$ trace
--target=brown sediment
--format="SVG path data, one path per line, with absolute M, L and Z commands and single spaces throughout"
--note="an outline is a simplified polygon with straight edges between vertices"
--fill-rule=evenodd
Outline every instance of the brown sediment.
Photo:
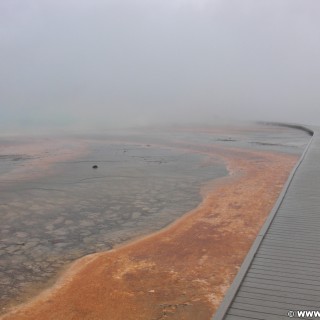
M 43 293 L 27 304 L 17 308 L 0 319 L 7 320 L 45 319 L 49 320 L 97 319 L 149 319 L 210 319 L 217 308 L 276 199 L 296 160 L 296 156 L 269 152 L 245 151 L 217 148 L 204 151 L 226 161 L 230 176 L 216 180 L 212 185 L 208 185 L 203 192 L 204 196 L 202 203 L 195 209 L 165 229 L 151 235 L 105 253 L 94 254 L 77 260 L 61 278 L 55 286 Z

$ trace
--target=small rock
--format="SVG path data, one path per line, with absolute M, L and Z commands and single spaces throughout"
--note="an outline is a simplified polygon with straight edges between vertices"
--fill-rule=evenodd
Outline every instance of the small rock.
M 94 169 L 98 169 L 98 165 L 93 165 L 92 168 Z

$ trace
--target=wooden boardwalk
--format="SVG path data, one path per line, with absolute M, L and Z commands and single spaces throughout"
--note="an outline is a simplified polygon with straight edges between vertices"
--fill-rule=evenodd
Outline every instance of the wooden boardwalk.
M 285 319 L 316 319 L 315 315 L 304 317 L 297 311 L 310 310 L 318 310 L 320 320 L 320 136 L 316 130 L 309 144 L 296 167 L 291 174 L 273 210 L 258 236 L 239 271 L 237 276 L 225 297 L 213 320 L 231 320 L 258 319 L 262 320 Z

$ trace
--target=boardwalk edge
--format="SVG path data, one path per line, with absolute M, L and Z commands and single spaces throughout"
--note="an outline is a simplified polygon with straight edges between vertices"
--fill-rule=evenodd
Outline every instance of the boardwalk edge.
M 291 172 L 274 206 L 261 229 L 260 230 L 255 240 L 243 262 L 233 282 L 227 292 L 223 300 L 214 316 L 213 315 L 212 320 L 222 320 L 225 316 L 236 295 L 243 280 L 247 273 L 255 255 L 260 246 L 262 241 L 282 203 L 286 194 L 295 175 L 295 174 L 303 161 L 307 153 L 312 142 L 315 131 L 310 127 L 305 126 L 298 124 L 292 124 L 269 122 L 259 122 L 262 124 L 267 125 L 282 126 L 302 130 L 309 134 L 311 137 L 304 151 L 299 160 Z

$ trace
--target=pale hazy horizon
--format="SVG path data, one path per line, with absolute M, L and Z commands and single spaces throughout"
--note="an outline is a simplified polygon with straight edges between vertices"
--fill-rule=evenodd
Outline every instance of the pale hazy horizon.
M 149 0 L 70 0 L 64 1 L 42 0 L 2 0 L 0 6 L 0 130 L 18 130 L 26 128 L 52 128 L 58 130 L 66 128 L 106 128 L 160 124 L 189 123 L 213 124 L 228 121 L 253 121 L 257 120 L 320 124 L 320 63 L 320 2 L 316 0 L 232 0 Z

